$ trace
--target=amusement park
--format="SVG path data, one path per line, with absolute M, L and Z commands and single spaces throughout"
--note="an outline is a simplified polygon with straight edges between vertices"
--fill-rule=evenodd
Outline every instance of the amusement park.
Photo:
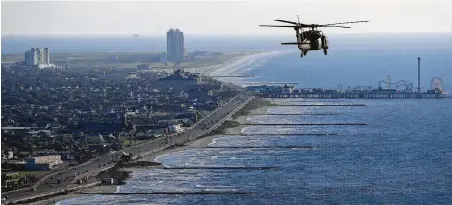
M 363 86 L 349 87 L 345 90 L 343 90 L 343 86 L 340 84 L 338 87 L 337 91 L 341 93 L 362 93 L 360 92 L 377 93 L 421 93 L 420 90 L 421 88 L 419 87 L 415 90 L 414 84 L 405 80 L 400 80 L 396 82 L 391 82 L 391 77 L 392 76 L 388 75 L 386 80 L 382 80 L 378 82 L 378 89 L 372 89 L 372 86 Z M 426 93 L 433 93 L 442 95 L 446 95 L 445 88 L 445 83 L 443 79 L 439 77 L 435 77 L 431 79 L 429 89 L 427 89 Z
M 417 57 L 418 65 L 418 80 L 416 88 L 414 84 L 405 80 L 400 80 L 393 83 L 389 74 L 385 80 L 378 81 L 378 88 L 374 89 L 370 86 L 363 86 L 349 87 L 344 90 L 343 84 L 339 84 L 336 90 L 332 89 L 312 88 L 295 88 L 294 86 L 287 84 L 283 86 L 273 86 L 269 85 L 253 86 L 248 86 L 247 89 L 261 97 L 278 98 L 355 98 L 378 99 L 399 99 L 403 98 L 416 99 L 424 99 L 451 98 L 447 94 L 445 89 L 446 85 L 443 79 L 439 77 L 435 77 L 431 79 L 429 88 L 427 89 L 421 87 L 420 62 L 421 58 Z M 421 90 L 427 90 L 422 93 Z
M 345 90 L 340 83 L 336 90 L 332 89 L 312 88 L 295 88 L 293 85 L 275 86 L 264 85 L 260 86 L 251 86 L 247 87 L 248 90 L 262 97 L 277 98 L 355 98 L 378 99 L 399 99 L 406 98 L 415 99 L 450 98 L 447 94 L 445 89 L 446 85 L 443 79 L 439 77 L 435 77 L 431 79 L 429 88 L 425 92 L 421 92 L 421 87 L 415 87 L 414 84 L 405 80 L 401 80 L 393 83 L 390 76 L 388 75 L 386 80 L 382 80 L 378 82 L 378 86 L 375 90 L 370 86 L 363 86 L 349 87 Z

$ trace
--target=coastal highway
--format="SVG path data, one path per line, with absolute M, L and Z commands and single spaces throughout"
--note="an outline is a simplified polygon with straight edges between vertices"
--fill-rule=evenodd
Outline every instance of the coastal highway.
M 216 110 L 212 112 L 193 126 L 183 132 L 165 137 L 157 138 L 141 144 L 121 150 L 127 153 L 132 153 L 134 156 L 148 154 L 165 148 L 173 144 L 179 143 L 183 143 L 198 137 L 210 131 L 215 128 L 225 120 L 233 112 L 240 108 L 250 100 L 252 96 L 245 93 L 240 93 L 229 101 Z M 81 176 L 94 176 L 103 169 L 106 169 L 113 166 L 112 160 L 115 160 L 122 151 L 117 151 L 91 160 L 87 162 L 63 171 L 58 172 L 48 177 L 36 186 L 36 191 L 20 191 L 2 194 L 8 196 L 7 201 L 12 202 L 22 199 L 62 190 L 75 183 L 75 179 L 83 178 Z M 61 179 L 60 183 L 57 182 Z

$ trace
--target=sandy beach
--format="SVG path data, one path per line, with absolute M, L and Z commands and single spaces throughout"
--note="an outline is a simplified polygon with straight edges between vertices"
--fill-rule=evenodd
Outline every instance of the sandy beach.
M 171 149 L 167 149 L 155 154 L 148 155 L 143 158 L 142 161 L 156 161 L 157 158 L 166 154 L 187 150 L 195 148 L 206 147 L 210 143 L 211 143 L 213 139 L 217 138 L 219 136 L 209 136 L 192 141 L 188 143 L 184 146 Z M 30 205 L 49 205 L 58 204 L 58 202 L 66 199 L 79 197 L 87 195 L 85 194 L 78 194 L 77 191 L 66 195 L 62 195 L 50 198 L 45 200 L 41 200 L 36 202 L 30 203 Z M 81 190 L 78 192 L 89 193 L 114 193 L 118 191 L 118 186 L 114 185 L 109 186 L 98 186 L 91 188 Z M 133 172 L 141 170 L 148 168 L 133 167 L 135 168 L 125 168 L 122 170 L 131 171 Z M 227 133 L 232 132 L 230 133 L 237 132 L 236 128 L 230 128 L 230 130 L 227 130 Z
M 31 203 L 28 204 L 33 205 L 51 205 L 58 204 L 58 202 L 66 199 L 84 196 L 86 196 L 86 194 L 78 194 L 77 192 L 73 192 L 73 193 L 58 196 L 43 200 L 38 201 Z M 88 193 L 114 193 L 116 192 L 118 187 L 114 185 L 110 186 L 97 186 L 92 188 L 80 190 L 79 192 Z
M 167 154 L 178 152 L 191 149 L 199 148 L 208 146 L 215 139 L 223 136 L 219 135 L 214 135 L 201 138 L 187 143 L 185 146 L 168 149 L 162 151 L 157 153 L 148 155 L 141 159 L 143 161 L 158 161 L 158 158 Z M 62 195 L 47 199 L 31 203 L 31 205 L 43 205 L 58 204 L 58 202 L 66 199 L 79 197 L 87 195 L 85 194 L 78 194 L 77 191 L 66 195 Z M 119 187 L 115 185 L 109 186 L 99 186 L 91 188 L 84 189 L 79 191 L 85 193 L 113 193 L 117 192 Z M 235 126 L 237 127 L 227 128 L 224 134 L 227 135 L 239 134 L 245 126 Z M 252 114 L 265 114 L 270 106 L 264 106 L 248 111 Z M 246 116 L 239 116 L 230 120 L 238 121 L 240 124 L 250 122 L 246 119 L 250 116 L 248 115 Z M 124 168 L 123 170 L 135 172 L 141 170 L 148 168 L 132 167 L 133 168 Z
M 240 75 L 252 69 L 252 64 L 259 60 L 264 60 L 270 57 L 284 54 L 287 52 L 276 51 L 271 52 L 263 52 L 247 54 L 243 56 L 234 58 L 222 64 L 198 68 L 187 69 L 188 72 L 201 73 L 204 75 L 216 76 L 214 75 Z M 219 137 L 219 135 L 214 135 L 205 137 L 189 142 L 184 146 L 171 149 L 167 149 L 157 153 L 145 156 L 142 160 L 151 161 L 158 161 L 158 157 L 171 153 L 195 148 L 206 147 L 212 142 L 212 140 Z M 66 199 L 78 197 L 82 196 L 86 196 L 86 194 L 78 194 L 75 192 L 65 195 L 58 196 L 52 198 L 31 203 L 33 205 L 58 204 L 57 202 Z M 113 193 L 118 191 L 118 186 L 99 186 L 83 190 L 84 193 Z M 225 129 L 225 134 L 236 134 L 240 133 L 244 126 L 238 126 L 236 127 Z M 218 78 L 218 80 L 228 83 L 232 83 L 241 86 L 241 79 L 221 78 L 223 79 Z M 266 113 L 268 107 L 260 107 L 254 110 L 250 110 L 251 113 L 256 113 L 261 114 Z M 241 123 L 247 122 L 247 116 L 240 116 L 235 119 L 231 119 Z M 136 171 L 147 168 L 126 168 L 127 171 Z

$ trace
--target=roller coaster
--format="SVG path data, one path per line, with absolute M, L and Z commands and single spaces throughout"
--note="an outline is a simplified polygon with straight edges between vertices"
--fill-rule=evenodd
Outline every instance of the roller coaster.
M 389 81 L 381 80 L 378 84 L 378 89 L 380 90 L 384 89 L 382 87 L 382 83 L 386 83 L 388 85 L 388 89 L 390 89 L 391 85 L 396 85 L 396 90 L 399 90 L 403 92 L 408 92 L 410 93 L 414 91 L 413 83 L 410 83 L 404 80 L 401 80 L 397 82 L 393 83 Z
M 372 86 L 364 86 L 348 87 L 344 92 L 343 89 L 343 85 L 341 84 L 338 85 L 337 92 L 342 93 L 352 93 L 369 92 L 390 91 L 402 93 L 415 93 L 414 86 L 414 84 L 405 80 L 401 80 L 394 83 L 391 80 L 390 76 L 388 76 L 387 80 L 382 80 L 378 82 L 378 89 L 374 90 L 373 91 Z M 442 94 L 446 94 L 445 89 L 446 84 L 445 83 L 443 79 L 439 77 L 434 77 L 430 82 L 430 90 L 426 91 L 428 92 L 434 92 Z M 386 88 L 383 88 L 384 85 L 386 85 Z

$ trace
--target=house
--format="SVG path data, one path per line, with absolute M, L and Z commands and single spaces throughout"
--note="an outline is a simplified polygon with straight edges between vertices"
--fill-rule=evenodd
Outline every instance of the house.
M 35 171 L 43 171 L 52 170 L 55 165 L 62 164 L 63 162 L 60 155 L 51 155 L 49 156 L 44 156 L 34 157 L 30 157 L 25 160 L 26 162 L 25 166 L 26 170 Z

